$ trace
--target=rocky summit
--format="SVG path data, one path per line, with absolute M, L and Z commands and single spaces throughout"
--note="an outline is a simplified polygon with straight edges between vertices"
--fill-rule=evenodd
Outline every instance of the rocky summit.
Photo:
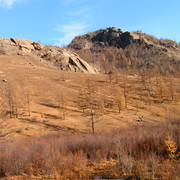
M 47 61 L 51 63 L 55 66 L 62 70 L 75 72 L 90 73 L 94 73 L 92 74 L 99 72 L 94 68 L 92 67 L 86 62 L 82 59 L 76 54 L 65 49 L 55 46 L 45 46 L 40 43 L 29 40 L 17 38 L 13 38 L 9 39 L 5 38 L 0 38 L 0 54 L 11 55 L 22 55 L 20 56 L 26 55 L 31 56 L 31 57 L 40 59 Z
M 73 40 L 69 46 L 70 47 L 77 49 L 79 49 L 83 48 L 87 49 L 92 47 L 92 43 L 94 43 L 101 46 L 108 46 L 106 45 L 120 47 L 124 48 L 133 42 L 137 40 L 139 40 L 139 35 L 138 37 L 135 33 L 127 31 L 128 32 L 124 32 L 120 29 L 118 29 L 114 27 L 111 28 L 103 29 L 96 31 L 92 33 L 89 33 L 83 36 L 78 36 Z
M 140 31 L 136 31 L 134 32 L 128 31 L 124 32 L 123 30 L 115 28 L 116 27 L 109 27 L 111 28 L 101 29 L 94 32 L 91 32 L 81 36 L 76 36 L 74 40 L 69 44 L 69 47 L 73 49 L 79 50 L 83 49 L 96 50 L 97 47 L 111 47 L 122 48 L 124 49 L 133 44 L 141 44 L 146 48 L 155 48 L 159 51 L 167 52 L 176 56 L 177 53 L 180 54 L 180 47 L 177 42 L 171 40 L 165 39 L 158 39 L 151 35 L 146 34 Z

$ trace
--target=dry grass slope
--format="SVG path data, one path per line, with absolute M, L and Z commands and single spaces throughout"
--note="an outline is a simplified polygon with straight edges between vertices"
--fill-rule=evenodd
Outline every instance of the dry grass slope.
M 44 61 L 39 61 L 28 56 L 7 55 L 0 55 L 0 104 L 1 120 L 0 125 L 1 129 L 0 134 L 0 173 L 2 177 L 26 178 L 63 179 L 73 178 L 80 179 L 91 179 L 96 176 L 101 176 L 104 178 L 116 178 L 124 176 L 130 176 L 134 178 L 145 179 L 150 179 L 157 178 L 164 179 L 179 178 L 179 154 L 180 148 L 179 143 L 180 91 L 180 77 L 167 72 L 164 76 L 155 69 L 153 73 L 150 71 L 143 71 L 138 74 L 133 74 L 131 68 L 122 72 L 116 71 L 115 66 L 111 66 L 115 69 L 110 74 L 86 74 L 62 71 L 58 70 Z M 131 62 L 126 62 L 130 68 Z M 88 94 L 92 88 L 92 94 Z M 89 85 L 83 84 L 88 81 Z

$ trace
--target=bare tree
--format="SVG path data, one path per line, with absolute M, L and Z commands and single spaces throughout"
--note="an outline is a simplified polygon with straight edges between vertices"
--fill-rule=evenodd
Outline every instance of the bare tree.
M 67 99 L 65 95 L 61 90 L 58 95 L 58 105 L 61 116 L 64 121 L 66 118 L 67 104 Z
M 17 119 L 19 114 L 19 113 L 21 109 L 23 109 L 24 106 L 23 93 L 22 89 L 20 85 L 16 83 L 9 83 L 7 89 L 8 87 L 7 92 L 7 96 L 9 109 L 10 117 L 11 119 L 14 115 Z
M 78 99 L 78 106 L 82 111 L 84 114 L 86 107 L 87 109 L 86 96 L 86 92 L 84 88 L 81 88 L 79 92 Z
M 173 78 L 169 76 L 169 89 L 172 101 L 175 97 L 176 91 L 178 89 L 177 84 Z
M 115 87 L 115 93 L 114 91 L 115 95 L 115 104 L 118 108 L 118 111 L 120 114 L 121 110 L 125 108 L 125 98 L 122 92 L 121 93 L 121 89 L 119 87 Z
M 78 102 L 79 108 L 83 110 L 84 113 L 89 115 L 90 117 L 91 115 L 91 125 L 93 135 L 95 132 L 95 116 L 99 113 L 101 108 L 98 106 L 100 105 L 99 100 L 97 89 L 95 85 L 91 80 L 88 79 L 84 82 L 83 82 L 79 95 L 78 101 L 81 103 Z
M 101 56 L 103 60 L 103 65 L 105 73 L 106 75 L 107 73 L 109 68 L 109 64 L 108 60 L 107 60 L 105 55 L 103 53 Z
M 157 97 L 159 97 L 160 99 L 164 99 L 162 98 L 166 97 L 167 93 L 167 90 L 166 85 L 162 77 L 161 75 L 159 78 L 158 76 L 156 88 L 156 93 Z
M 128 94 L 130 90 L 130 88 L 128 84 L 128 81 L 127 76 L 126 74 L 123 78 L 122 85 L 121 85 L 123 89 L 123 93 L 125 100 L 125 108 L 127 108 L 127 104 Z
M 1 117 L 5 115 L 6 114 L 8 110 L 8 106 L 6 105 L 8 105 L 6 96 L 7 90 L 6 89 L 6 85 L 1 84 L 0 89 L 0 113 Z
M 31 116 L 31 105 L 33 101 L 34 97 L 34 93 L 33 89 L 27 86 L 24 88 L 25 97 L 25 101 L 27 105 L 28 115 Z

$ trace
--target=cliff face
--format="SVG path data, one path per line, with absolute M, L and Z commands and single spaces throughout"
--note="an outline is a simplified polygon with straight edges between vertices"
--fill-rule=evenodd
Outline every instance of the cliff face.
M 45 46 L 37 42 L 35 42 L 30 40 L 15 38 L 8 39 L 6 38 L 0 38 L 0 54 L 11 55 L 13 54 L 18 55 L 22 55 L 20 56 L 26 55 L 30 56 L 34 58 L 38 58 L 43 59 L 50 62 L 54 65 L 58 67 L 59 69 L 67 71 L 79 72 L 88 73 L 97 73 L 97 70 L 89 65 L 89 64 L 82 59 L 76 54 L 65 49 L 62 49 L 58 47 L 54 46 Z

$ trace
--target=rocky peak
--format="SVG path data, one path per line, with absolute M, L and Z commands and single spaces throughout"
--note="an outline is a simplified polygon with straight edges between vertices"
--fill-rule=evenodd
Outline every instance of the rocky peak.
M 69 46 L 70 47 L 76 49 L 87 49 L 87 47 L 92 48 L 93 44 L 99 45 L 102 46 L 114 46 L 120 48 L 124 48 L 133 42 L 140 39 L 140 37 L 136 34 L 132 32 L 126 31 L 128 32 L 124 32 L 120 29 L 118 29 L 114 27 L 110 27 L 110 28 L 98 30 L 93 33 L 89 33 L 83 36 L 79 36 L 74 39 Z
M 93 50 L 97 48 L 98 46 L 101 47 L 107 47 L 111 46 L 124 49 L 128 46 L 134 43 L 139 43 L 143 44 L 147 47 L 150 48 L 154 47 L 163 51 L 166 52 L 173 49 L 179 51 L 179 45 L 174 41 L 170 40 L 158 39 L 153 36 L 144 33 L 140 31 L 136 31 L 134 32 L 128 31 L 124 32 L 123 30 L 115 28 L 116 27 L 112 27 L 105 29 L 101 29 L 97 31 L 88 33 L 84 35 L 75 37 L 75 38 L 69 45 L 69 47 L 76 50 L 85 49 Z

